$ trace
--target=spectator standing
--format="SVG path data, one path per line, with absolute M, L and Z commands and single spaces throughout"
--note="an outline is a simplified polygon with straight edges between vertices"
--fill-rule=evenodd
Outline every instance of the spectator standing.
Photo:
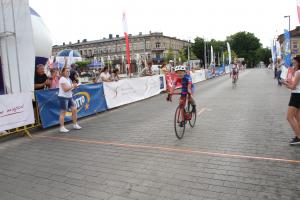
M 61 109 L 60 116 L 60 132 L 65 133 L 70 131 L 64 127 L 64 120 L 66 112 L 67 112 L 70 108 L 72 112 L 73 128 L 77 130 L 81 129 L 77 122 L 77 109 L 74 101 L 72 98 L 72 90 L 78 87 L 77 83 L 76 82 L 72 83 L 72 80 L 69 78 L 70 74 L 70 70 L 66 67 L 62 69 L 62 75 L 59 81 L 59 92 L 58 97 L 60 104 L 60 111 Z
M 100 69 L 98 70 L 93 74 L 95 75 L 94 79 L 94 83 L 98 83 L 102 82 L 102 78 L 101 80 L 100 75 L 102 70 Z
M 103 68 L 100 73 L 100 77 L 103 82 L 111 82 L 111 75 L 110 75 L 108 67 L 107 66 Z
M 50 71 L 50 75 L 51 74 L 49 78 L 50 84 L 50 89 L 54 89 L 59 87 L 59 79 L 58 70 L 56 68 L 52 68 Z
M 150 60 L 147 64 L 147 66 L 143 69 L 139 75 L 141 77 L 148 76 L 152 76 L 153 75 L 152 68 L 152 63 Z
M 167 67 L 170 72 L 173 72 L 175 65 L 173 60 L 169 60 L 169 63 Z
M 291 138 L 290 144 L 293 145 L 300 144 L 300 56 L 298 55 L 293 59 L 294 73 L 293 79 L 291 80 L 284 81 L 283 84 L 288 88 L 292 90 L 288 109 L 287 118 L 288 121 L 292 128 L 294 132 L 295 136 L 292 140 Z
M 163 63 L 162 67 L 161 65 L 160 74 L 162 75 L 166 75 L 164 74 L 168 73 L 168 71 L 167 67 L 165 63 Z
M 34 86 L 35 90 L 42 90 L 46 88 L 49 88 L 50 86 L 50 81 L 45 73 L 44 65 L 43 64 L 39 64 L 38 66 L 37 64 L 35 75 Z
M 111 79 L 113 81 L 119 81 L 120 80 L 119 73 L 119 69 L 115 68 L 112 72 Z
M 73 84 L 75 81 L 78 85 L 79 81 L 79 75 L 76 68 L 77 68 L 77 65 L 75 64 L 71 64 L 70 77 L 68 77 L 72 80 Z
M 283 63 L 281 62 L 281 58 L 278 58 L 277 61 L 277 63 L 275 67 L 276 67 L 276 76 L 278 83 L 279 86 L 281 86 L 281 78 L 280 78 L 282 71 Z

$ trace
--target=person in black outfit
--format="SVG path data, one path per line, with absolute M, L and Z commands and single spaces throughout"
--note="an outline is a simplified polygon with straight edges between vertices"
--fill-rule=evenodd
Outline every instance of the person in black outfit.
M 44 65 L 40 64 L 39 65 L 38 64 L 36 68 L 35 77 L 34 86 L 35 90 L 42 90 L 46 88 L 49 88 L 50 86 L 50 82 L 46 74 L 45 75 Z
M 70 76 L 69 77 L 72 81 L 74 83 L 78 83 L 79 82 L 78 77 L 79 79 L 79 75 L 76 69 L 76 64 L 71 64 Z

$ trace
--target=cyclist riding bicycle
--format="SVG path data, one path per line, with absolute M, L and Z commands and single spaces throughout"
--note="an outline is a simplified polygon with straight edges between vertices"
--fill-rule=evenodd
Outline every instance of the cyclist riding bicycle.
M 195 87 L 193 83 L 192 84 L 192 79 L 191 77 L 184 66 L 176 66 L 175 69 L 175 73 L 176 73 L 178 78 L 177 79 L 173 84 L 173 87 L 169 90 L 170 94 L 168 96 L 167 100 L 170 101 L 171 101 L 172 97 L 172 93 L 173 93 L 177 84 L 177 83 L 181 83 L 182 87 L 181 94 L 180 102 L 180 106 L 182 106 L 183 110 L 186 102 L 187 95 L 189 103 L 192 105 L 192 112 L 196 112 L 196 105 L 193 96 L 195 89 Z
M 237 65 L 233 65 L 231 73 L 233 81 L 238 78 L 238 75 L 239 71 Z

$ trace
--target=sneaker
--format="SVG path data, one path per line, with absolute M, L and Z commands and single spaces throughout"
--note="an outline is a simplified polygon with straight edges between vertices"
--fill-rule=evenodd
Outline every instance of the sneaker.
M 67 129 L 63 126 L 64 127 L 60 127 L 60 132 L 62 133 L 66 133 L 70 131 Z
M 83 128 L 81 127 L 80 127 L 77 123 L 73 125 L 73 127 L 75 130 L 79 130 Z
M 300 139 L 297 137 L 293 138 L 290 142 L 290 145 L 295 145 L 300 144 Z
M 290 139 L 289 142 L 291 142 L 296 138 L 294 137 Z

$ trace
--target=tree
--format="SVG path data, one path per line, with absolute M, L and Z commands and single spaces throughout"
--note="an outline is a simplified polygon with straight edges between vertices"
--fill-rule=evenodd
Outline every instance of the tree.
M 271 56 L 272 58 L 271 50 L 268 48 L 261 48 L 257 49 L 256 53 L 256 57 L 258 61 L 258 62 L 262 61 L 267 65 L 269 64 L 270 60 Z
M 165 62 L 169 62 L 169 60 L 173 60 L 174 58 L 174 52 L 172 48 L 169 48 L 167 54 L 165 58 Z
M 238 58 L 237 54 L 232 50 L 231 51 L 231 60 L 232 62 L 236 59 Z M 228 64 L 229 60 L 228 61 L 229 54 L 228 56 L 228 51 L 225 51 L 224 54 L 225 59 L 225 63 Z
M 204 61 L 204 39 L 199 37 L 198 37 L 193 40 L 195 41 L 191 46 L 191 50 L 196 57 L 201 60 Z
M 213 39 L 211 41 L 205 42 L 203 38 L 198 37 L 194 39 L 195 43 L 193 44 L 192 45 L 192 51 L 195 56 L 203 62 L 201 63 L 205 63 L 204 58 L 204 46 L 206 43 L 207 47 L 207 54 L 206 52 L 207 57 L 210 56 L 210 48 L 212 45 L 216 57 L 219 52 L 220 57 L 222 56 L 222 52 L 226 50 L 226 42 L 224 41 L 220 41 Z
M 227 36 L 227 40 L 230 44 L 233 51 L 234 50 L 240 58 L 244 58 L 250 67 L 255 65 L 258 61 L 257 57 L 256 56 L 256 52 L 259 48 L 263 47 L 262 46 L 259 39 L 252 33 L 246 32 L 239 32 L 235 34 L 228 37 Z
M 180 57 L 180 60 L 182 63 L 187 61 L 187 55 L 186 57 L 187 53 L 186 55 L 187 50 L 184 48 L 183 48 L 179 50 L 179 56 L 178 61 Z
M 218 53 L 218 52 L 220 53 L 225 50 L 226 50 L 227 46 L 226 48 L 226 42 L 224 41 L 218 41 L 214 39 L 213 39 L 209 42 L 210 46 L 212 46 L 214 50 L 214 52 Z
M 88 61 L 78 61 L 74 64 L 77 64 L 79 68 L 85 67 L 92 62 Z

